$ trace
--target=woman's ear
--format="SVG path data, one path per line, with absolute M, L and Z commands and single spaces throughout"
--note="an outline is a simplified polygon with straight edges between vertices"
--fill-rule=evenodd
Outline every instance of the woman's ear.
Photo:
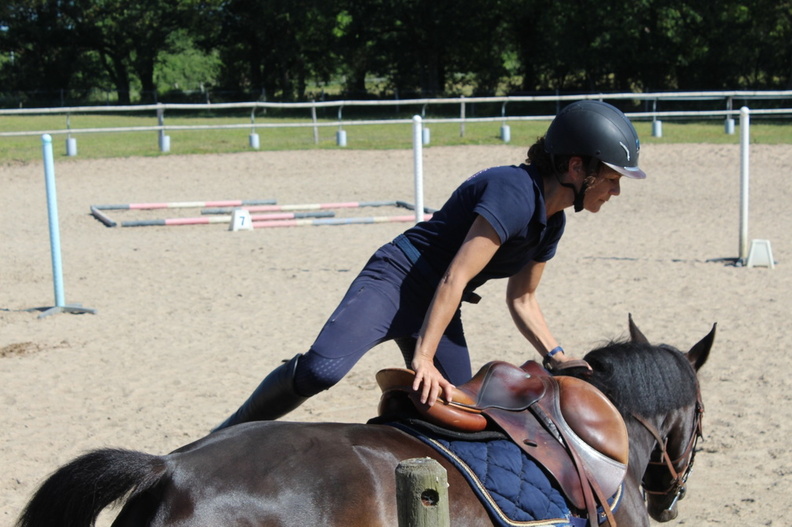
M 578 156 L 572 156 L 569 160 L 568 166 L 568 170 L 569 176 L 576 180 L 582 181 L 586 176 L 584 163 L 582 157 Z

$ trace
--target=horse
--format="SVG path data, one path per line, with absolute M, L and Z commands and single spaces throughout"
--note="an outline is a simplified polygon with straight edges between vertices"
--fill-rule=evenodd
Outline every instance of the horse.
M 334 423 L 307 423 L 276 421 L 247 423 L 220 430 L 163 456 L 111 448 L 92 450 L 57 469 L 34 493 L 18 520 L 17 527 L 92 527 L 101 511 L 115 502 L 124 503 L 111 527 L 189 527 L 245 525 L 263 527 L 301 525 L 360 527 L 391 527 L 398 524 L 394 470 L 402 460 L 427 457 L 436 459 L 447 471 L 451 522 L 455 527 L 494 525 L 493 520 L 459 470 L 430 446 L 396 427 L 380 424 Z M 685 354 L 670 345 L 651 345 L 629 317 L 630 338 L 600 347 L 584 357 L 594 371 L 582 377 L 601 390 L 613 403 L 625 421 L 629 437 L 629 462 L 620 505 L 613 515 L 616 525 L 649 526 L 649 517 L 662 522 L 676 518 L 702 430 L 703 406 L 697 373 L 708 359 L 716 327 Z

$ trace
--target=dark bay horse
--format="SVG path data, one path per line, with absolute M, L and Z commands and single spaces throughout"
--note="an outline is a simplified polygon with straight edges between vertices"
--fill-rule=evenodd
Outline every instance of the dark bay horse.
M 116 500 L 126 501 L 112 527 L 173 526 L 287 526 L 390 527 L 397 526 L 395 468 L 401 460 L 429 456 L 440 462 L 448 472 L 451 524 L 456 527 L 492 525 L 491 519 L 461 474 L 446 459 L 424 443 L 397 429 L 386 425 L 320 423 L 258 422 L 235 426 L 210 435 L 163 456 L 125 450 L 104 449 L 90 452 L 61 467 L 41 485 L 18 520 L 18 527 L 92 526 L 101 511 Z M 701 431 L 702 406 L 697 373 L 710 354 L 715 328 L 685 354 L 667 345 L 651 346 L 630 318 L 630 341 L 609 344 L 586 355 L 594 373 L 587 379 L 607 395 L 623 415 L 628 428 L 630 445 L 629 466 L 621 505 L 614 516 L 620 526 L 649 526 L 649 517 L 665 522 L 677 516 L 677 500 L 682 497 Z

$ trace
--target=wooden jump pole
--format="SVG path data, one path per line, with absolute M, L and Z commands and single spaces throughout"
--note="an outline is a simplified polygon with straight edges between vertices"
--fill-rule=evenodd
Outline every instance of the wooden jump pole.
M 209 216 L 161 219 L 141 220 L 134 220 L 121 222 L 121 227 L 165 226 L 173 226 L 196 225 L 223 223 L 228 223 L 233 216 L 227 215 L 225 216 Z M 281 221 L 293 219 L 314 218 L 332 218 L 335 214 L 331 211 L 318 211 L 314 212 L 277 213 L 254 215 L 250 216 L 252 221 Z
M 246 206 L 242 207 L 251 212 L 274 212 L 287 211 L 310 210 L 339 209 L 373 207 L 397 206 L 397 201 L 370 201 L 368 202 L 346 202 L 324 203 L 296 204 L 272 205 Z M 201 214 L 226 214 L 230 213 L 234 210 L 226 207 L 216 207 L 201 210 Z
M 450 527 L 450 511 L 448 494 L 447 471 L 435 460 L 427 457 L 410 459 L 400 462 L 395 471 L 396 480 L 398 527 Z
M 404 222 L 411 222 L 415 221 L 415 216 L 411 215 L 403 215 L 399 216 L 385 216 L 363 217 L 336 218 L 320 219 L 301 219 L 287 220 L 265 221 L 252 221 L 253 228 L 268 228 L 285 227 L 339 225 L 364 224 Z M 431 218 L 432 214 L 425 214 L 423 218 L 427 220 Z
M 181 208 L 218 207 L 240 207 L 266 205 L 271 205 L 277 202 L 273 199 L 265 200 L 232 200 L 210 201 L 172 202 L 139 203 L 119 204 L 93 205 L 90 207 L 100 210 L 153 210 L 158 209 Z
M 116 227 L 117 223 L 108 216 L 98 209 L 93 205 L 90 206 L 91 215 L 95 217 L 99 221 L 108 227 Z

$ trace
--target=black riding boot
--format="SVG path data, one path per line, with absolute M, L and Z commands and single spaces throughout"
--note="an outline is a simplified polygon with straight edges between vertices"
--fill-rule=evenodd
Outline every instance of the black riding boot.
M 253 421 L 274 420 L 279 418 L 295 409 L 309 398 L 299 395 L 294 388 L 294 379 L 297 363 L 302 354 L 298 354 L 290 360 L 278 367 L 269 374 L 237 411 L 212 431 L 217 431 L 238 424 Z

